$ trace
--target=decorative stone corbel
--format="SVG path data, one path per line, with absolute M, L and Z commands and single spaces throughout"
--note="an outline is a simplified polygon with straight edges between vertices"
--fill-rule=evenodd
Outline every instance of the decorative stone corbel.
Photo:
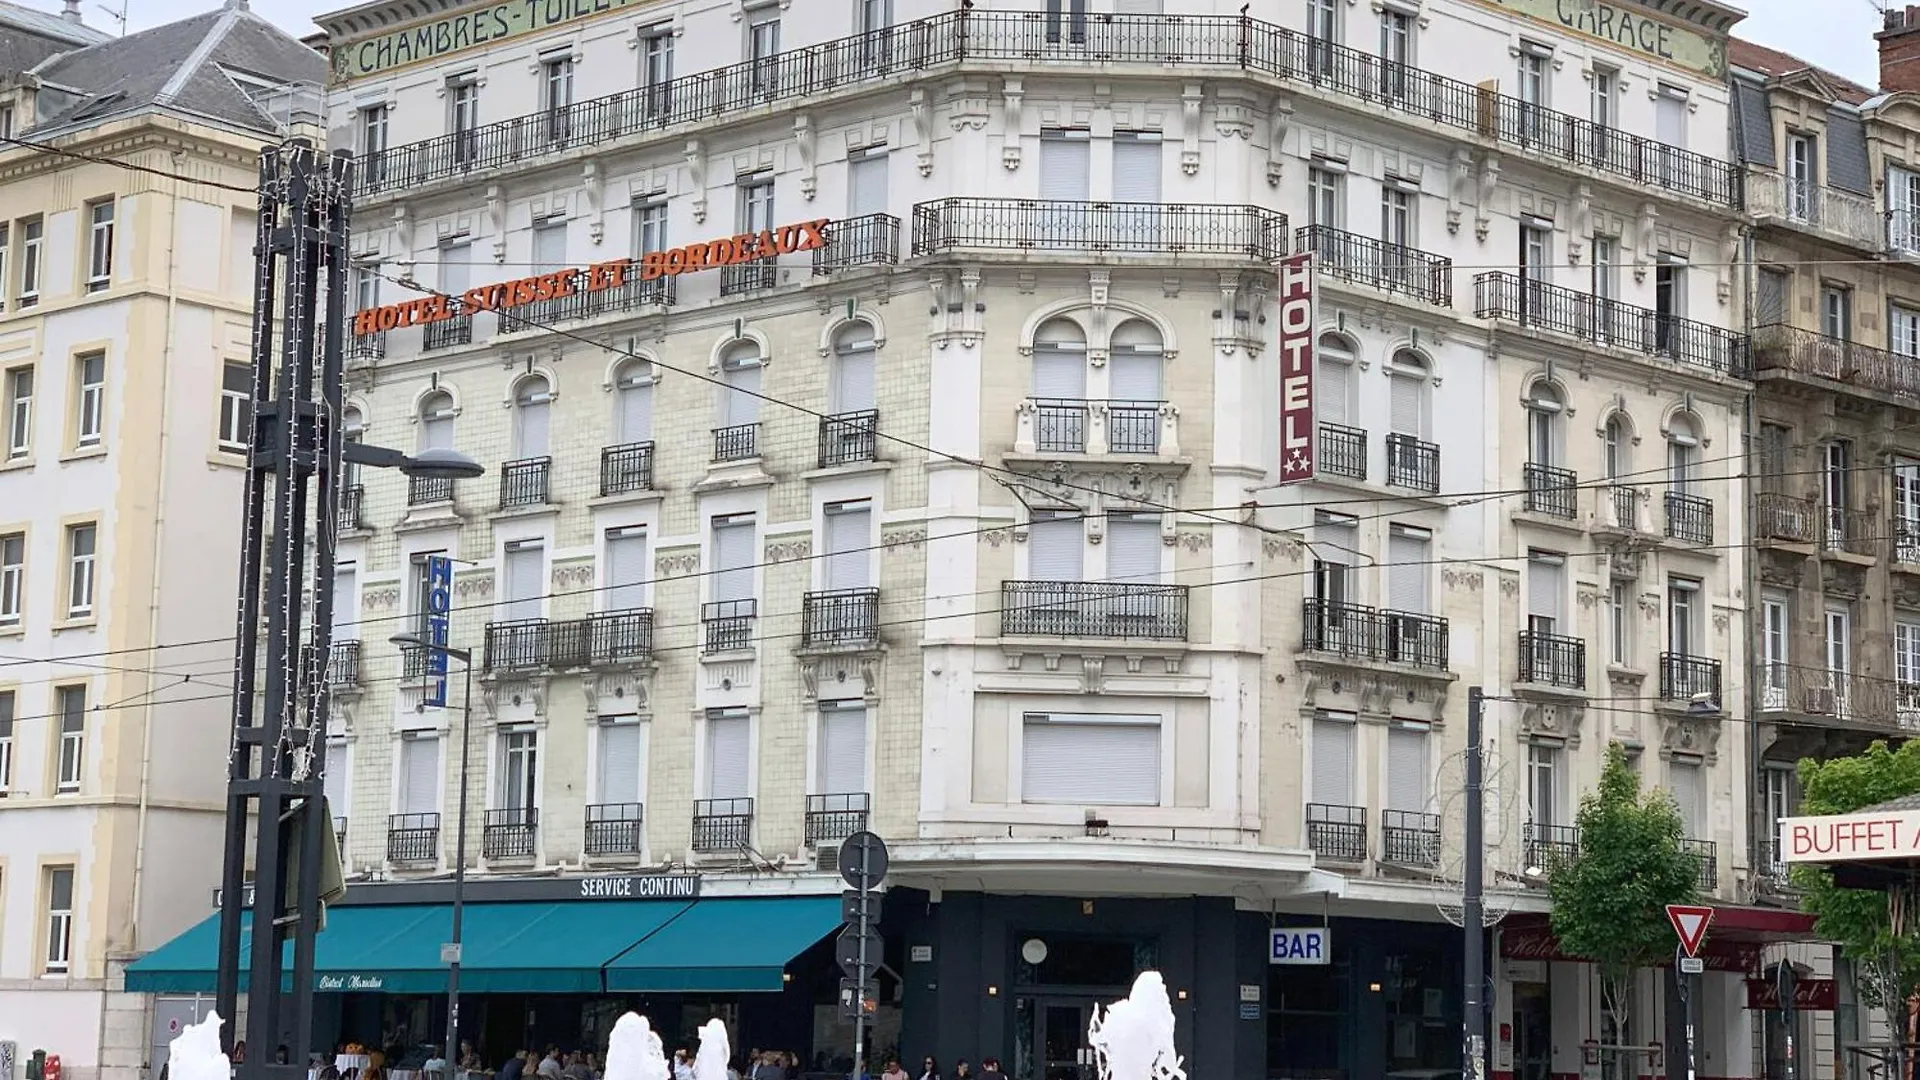
M 1475 235 L 1478 241 L 1485 242 L 1490 231 L 1492 202 L 1497 186 L 1500 168 L 1500 163 L 1497 155 L 1488 152 L 1481 161 L 1478 182 Z
M 1286 95 L 1276 95 L 1271 106 L 1269 117 L 1269 143 L 1266 170 L 1266 180 L 1270 187 L 1278 187 L 1283 177 L 1285 157 L 1285 142 L 1294 114 L 1294 106 L 1292 98 Z
M 689 139 L 684 147 L 683 156 L 687 165 L 692 192 L 691 209 L 696 223 L 704 222 L 707 214 L 707 160 L 705 146 L 700 139 Z
M 1104 668 L 1105 658 L 1097 655 L 1083 655 L 1081 659 L 1083 692 L 1087 694 L 1100 694 L 1104 688 Z
M 1591 234 L 1592 204 L 1592 192 L 1589 184 L 1583 182 L 1576 185 L 1573 193 L 1567 250 L 1569 264 L 1580 265 L 1584 249 L 1584 238 Z
M 1016 405 L 1016 424 L 1014 450 L 1015 454 L 1030 455 L 1037 452 L 1036 423 L 1036 407 L 1031 399 L 1022 399 Z
M 1003 128 L 1002 165 L 1008 171 L 1016 171 L 1021 163 L 1023 150 L 1022 137 L 1022 108 L 1024 93 L 1023 80 L 1016 76 L 1007 76 L 1003 81 Z
M 1089 359 L 1094 366 L 1103 366 L 1109 351 L 1107 342 L 1108 312 L 1111 276 L 1110 270 L 1094 269 L 1089 271 L 1089 301 L 1091 312 L 1089 331 L 1090 344 Z
M 585 700 L 585 712 L 589 723 L 593 722 L 599 713 L 600 693 L 600 676 L 594 672 L 580 676 L 581 689 Z
M 1200 168 L 1200 145 L 1201 111 L 1204 100 L 1204 89 L 1201 83 L 1189 83 L 1184 86 L 1182 94 L 1183 120 L 1183 147 L 1181 153 L 1181 169 L 1186 176 L 1196 176 Z
M 916 147 L 915 157 L 918 170 L 922 177 L 929 177 L 933 170 L 933 154 L 930 112 L 931 108 L 926 91 L 919 87 L 909 93 L 909 122 Z
M 950 312 L 952 284 L 947 274 L 937 271 L 928 275 L 927 283 L 933 298 L 929 312 L 930 320 L 929 333 L 937 348 L 945 348 L 949 342 L 952 320 Z
M 398 203 L 393 207 L 391 219 L 397 257 L 395 261 L 402 268 L 403 276 L 410 276 L 415 265 L 413 240 L 414 230 L 414 222 L 405 203 Z
M 505 224 L 504 191 L 500 185 L 494 184 L 487 187 L 485 194 L 485 215 L 492 238 L 492 254 L 495 262 L 503 262 L 506 248 L 505 235 Z
M 817 188 L 816 160 L 817 130 L 810 115 L 800 114 L 794 119 L 793 128 L 796 152 L 800 162 L 799 185 L 803 198 L 808 201 L 814 200 Z
M 1450 182 L 1448 186 L 1446 220 L 1449 235 L 1457 234 L 1461 223 L 1467 192 L 1472 179 L 1472 160 L 1470 148 L 1458 147 L 1452 153 L 1450 160 Z
M 982 274 L 978 268 L 965 268 L 960 273 L 961 301 L 960 335 L 963 348 L 970 348 L 979 342 L 983 334 L 979 296 Z
M 598 162 L 589 159 L 583 166 L 583 188 L 587 209 L 588 229 L 591 242 L 597 246 L 604 240 L 604 190 L 603 177 Z
M 1730 225 L 1726 228 L 1722 238 L 1722 255 L 1719 266 L 1716 271 L 1717 279 L 1717 300 L 1723 306 L 1729 304 L 1734 284 L 1734 269 L 1740 256 L 1741 236 L 1739 227 Z
M 1178 437 L 1178 407 L 1170 403 L 1162 403 L 1157 410 L 1160 428 L 1159 455 L 1176 458 L 1180 453 Z M 1176 515 L 1169 514 L 1164 515 L 1169 531 L 1173 528 Z
M 1636 283 L 1644 283 L 1655 247 L 1655 229 L 1659 210 L 1654 202 L 1646 201 L 1641 206 L 1634 264 L 1634 276 Z

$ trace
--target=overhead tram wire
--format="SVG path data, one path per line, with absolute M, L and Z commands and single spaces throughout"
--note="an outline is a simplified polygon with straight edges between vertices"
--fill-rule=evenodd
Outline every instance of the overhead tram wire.
M 257 196 L 257 187 L 235 185 L 210 179 L 194 177 L 167 170 L 139 164 L 111 156 L 74 151 L 47 143 L 12 136 L 0 135 L 0 142 L 24 147 L 48 154 L 90 163 L 107 165 L 135 172 L 173 180 L 180 183 L 199 185 Z

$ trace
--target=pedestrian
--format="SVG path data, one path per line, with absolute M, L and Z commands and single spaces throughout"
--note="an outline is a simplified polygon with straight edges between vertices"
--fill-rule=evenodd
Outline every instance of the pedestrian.
M 941 1076 L 935 1059 L 930 1056 L 923 1060 L 923 1071 L 918 1080 L 941 1080 Z
M 963 1058 L 956 1060 L 952 1080 L 974 1080 L 967 1060 Z
M 693 1080 L 693 1073 L 689 1051 L 683 1047 L 675 1051 L 673 1066 L 673 1080 Z
M 976 1080 L 1006 1080 L 997 1057 L 987 1056 L 982 1059 L 982 1069 Z
M 887 1061 L 886 1067 L 882 1074 L 882 1080 L 910 1080 L 909 1076 L 903 1070 L 897 1057 L 889 1057 Z
M 550 1046 L 545 1056 L 541 1058 L 536 1069 L 537 1076 L 543 1080 L 562 1080 L 563 1070 L 558 1046 Z
M 496 1080 L 523 1080 L 529 1051 L 523 1049 L 516 1051 L 498 1071 Z

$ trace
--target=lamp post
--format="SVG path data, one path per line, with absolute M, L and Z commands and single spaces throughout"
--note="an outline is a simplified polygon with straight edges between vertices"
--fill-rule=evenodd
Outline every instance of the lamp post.
M 449 1080 L 458 1068 L 458 1002 L 461 959 L 469 787 L 472 666 L 470 650 L 433 644 L 417 633 L 393 635 L 389 640 L 398 645 L 440 652 L 463 665 L 463 684 L 458 806 L 455 861 L 451 907 L 451 955 L 448 973 L 446 1042 L 441 1055 L 448 1063 Z

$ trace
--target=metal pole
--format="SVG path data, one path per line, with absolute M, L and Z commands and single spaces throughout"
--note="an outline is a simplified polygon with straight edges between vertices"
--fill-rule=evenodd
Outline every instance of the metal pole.
M 1675 967 L 1677 987 L 1684 1018 L 1686 1080 L 1697 1080 L 1696 1045 L 1695 1023 L 1691 1006 L 1694 975 L 1681 970 L 1682 951 L 1676 946 Z
M 1466 804 L 1464 867 L 1462 894 L 1464 970 L 1463 991 L 1463 1034 L 1464 1080 L 1485 1080 L 1485 1038 L 1488 1014 L 1485 999 L 1483 898 L 1484 818 L 1482 741 L 1483 715 L 1483 688 L 1476 686 L 1467 689 L 1467 743 L 1465 764 Z
M 851 1080 L 861 1080 L 865 1077 L 864 1056 L 866 1027 L 865 1014 L 865 983 L 868 975 L 867 934 L 871 923 L 869 906 L 872 895 L 868 861 L 864 845 L 859 866 L 860 891 L 859 910 L 860 916 L 857 972 L 855 978 L 856 1007 L 855 1011 L 854 1058 Z
M 446 1045 L 443 1050 L 450 1079 L 457 1071 L 459 998 L 467 833 L 472 671 L 470 653 L 463 662 L 464 672 L 458 806 L 458 820 L 456 826 L 456 858 L 453 880 L 451 923 L 451 942 L 453 949 L 448 975 L 448 1011 Z

